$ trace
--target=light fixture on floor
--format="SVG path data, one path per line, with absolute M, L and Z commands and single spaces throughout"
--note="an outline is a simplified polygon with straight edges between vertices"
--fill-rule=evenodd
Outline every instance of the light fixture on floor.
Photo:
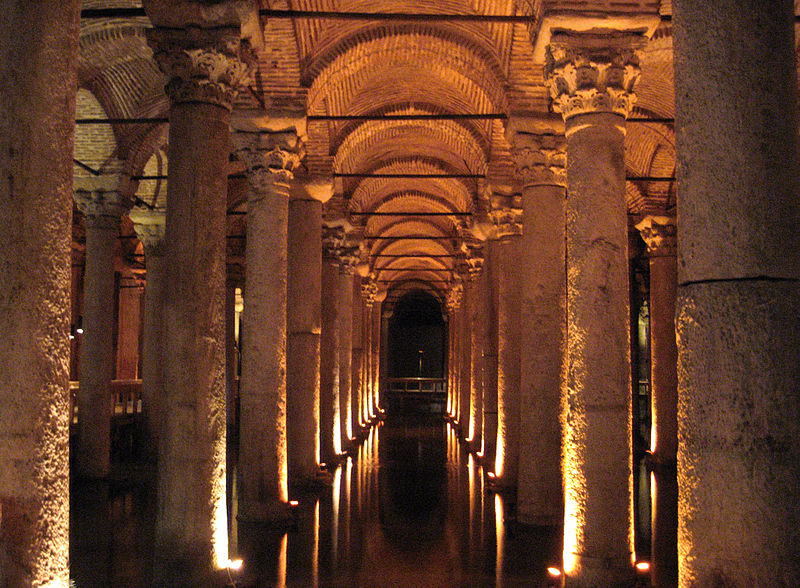
M 561 568 L 554 566 L 548 566 L 547 571 L 548 577 L 546 587 L 551 588 L 560 587 L 562 583 L 562 578 L 563 574 Z

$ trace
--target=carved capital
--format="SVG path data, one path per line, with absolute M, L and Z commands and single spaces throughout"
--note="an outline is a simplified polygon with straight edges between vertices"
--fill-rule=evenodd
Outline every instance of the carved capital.
M 449 284 L 446 296 L 445 305 L 450 312 L 458 310 L 461 306 L 463 298 L 463 285 L 461 281 L 454 281 Z
M 230 111 L 239 87 L 245 83 L 250 75 L 251 66 L 256 59 L 247 42 L 241 42 L 239 27 L 200 28 L 195 25 L 182 29 L 162 28 L 148 29 L 147 34 L 148 42 L 154 52 L 154 58 L 167 79 L 165 90 L 172 103 L 200 102 L 221 106 Z
M 339 264 L 339 270 L 342 275 L 351 276 L 355 274 L 357 266 L 360 264 L 361 260 L 360 252 L 358 246 L 347 246 L 339 249 L 335 254 Z
M 78 208 L 84 216 L 87 226 L 96 226 L 105 225 L 116 228 L 122 215 L 128 212 L 132 203 L 123 196 L 119 189 L 119 177 L 115 175 L 105 176 L 74 178 L 74 197 Z
M 635 226 L 640 233 L 647 246 L 648 255 L 652 257 L 657 257 L 676 256 L 677 246 L 677 226 L 674 218 L 663 216 L 655 216 L 651 215 L 646 217 Z
M 539 185 L 551 185 L 566 186 L 566 141 L 563 135 L 541 134 L 532 134 L 517 132 L 511 138 L 511 152 L 515 162 L 517 174 L 522 181 L 524 187 Z
M 294 177 L 294 173 L 304 155 L 304 145 L 300 136 L 294 131 L 267 133 L 236 131 L 233 135 L 234 146 L 237 156 L 246 166 L 248 179 L 251 188 L 249 198 L 251 202 L 261 201 L 266 194 L 278 193 L 289 197 L 289 185 Z
M 502 207 L 494 208 L 487 214 L 492 227 L 489 233 L 489 238 L 498 240 L 520 235 L 522 234 L 522 209 L 519 207 L 504 206 Z
M 144 247 L 146 257 L 157 256 L 163 256 L 165 252 L 165 223 L 166 215 L 164 210 L 160 209 L 151 209 L 140 207 L 135 207 L 129 213 L 129 217 L 134 224 L 134 228 L 138 236 Z
M 378 285 L 373 276 L 364 280 L 361 282 L 361 295 L 368 309 L 374 304 L 378 293 Z
M 638 50 L 647 42 L 643 36 L 626 33 L 559 33 L 552 35 L 550 43 L 546 50 L 544 76 L 552 101 L 554 110 L 561 113 L 565 120 L 576 115 L 590 113 L 613 113 L 627 118 L 636 101 L 634 87 L 640 75 Z

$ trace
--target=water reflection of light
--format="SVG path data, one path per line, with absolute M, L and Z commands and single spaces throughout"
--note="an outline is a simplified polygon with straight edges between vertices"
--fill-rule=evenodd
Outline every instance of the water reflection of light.
M 342 467 L 339 466 L 335 469 L 332 490 L 332 510 L 331 533 L 332 559 L 335 566 L 338 554 L 338 536 L 341 500 Z
M 225 455 L 225 435 L 222 435 L 221 440 L 217 440 L 215 444 L 215 454 L 219 456 L 213 482 L 212 492 L 213 508 L 211 524 L 213 547 L 214 566 L 218 569 L 226 567 L 229 557 L 226 486 L 227 482 Z
M 505 532 L 503 517 L 503 502 L 500 494 L 495 494 L 495 500 L 494 504 L 495 510 L 496 551 L 496 586 L 502 586 L 503 574 L 503 552 Z
M 318 498 L 315 503 L 314 514 L 314 538 L 312 560 L 312 585 L 315 588 L 319 585 L 319 563 L 320 521 L 320 501 Z
M 281 539 L 278 561 L 276 588 L 285 588 L 286 584 L 288 549 L 288 534 L 284 534 Z

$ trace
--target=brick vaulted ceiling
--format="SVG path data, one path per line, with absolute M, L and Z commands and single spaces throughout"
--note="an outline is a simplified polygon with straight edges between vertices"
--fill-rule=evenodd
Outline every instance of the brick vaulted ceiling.
M 310 176 L 334 176 L 334 197 L 324 206 L 327 221 L 345 217 L 362 240 L 361 249 L 379 280 L 426 285 L 435 292 L 445 291 L 459 254 L 471 243 L 470 229 L 478 216 L 489 209 L 491 190 L 518 191 L 503 116 L 513 112 L 547 113 L 551 109 L 534 47 L 539 21 L 553 8 L 577 14 L 601 14 L 622 10 L 660 12 L 664 18 L 641 55 L 642 70 L 633 117 L 666 119 L 673 117 L 672 45 L 669 2 L 628 2 L 623 9 L 608 1 L 486 0 L 259 0 L 259 9 L 273 10 L 527 16 L 526 21 L 512 22 L 425 19 L 385 20 L 259 17 L 255 40 L 258 64 L 250 86 L 239 94 L 235 108 L 305 111 L 308 115 L 305 165 Z M 166 118 L 168 106 L 162 80 L 145 39 L 147 17 L 82 18 L 78 118 Z M 118 166 L 133 177 L 157 178 L 134 180 L 126 188 L 149 205 L 165 206 L 166 123 L 78 124 L 75 159 L 100 172 Z M 626 163 L 629 177 L 672 177 L 675 165 L 674 130 L 669 122 L 645 122 L 628 125 Z M 675 182 L 630 180 L 626 191 L 631 218 L 650 212 L 675 212 Z M 231 238 L 244 235 L 246 201 L 241 165 L 232 160 L 229 196 L 229 230 Z M 136 7 L 142 4 L 124 0 L 85 0 L 83 9 Z M 243 264 L 243 239 L 232 238 L 229 245 L 230 265 Z M 397 115 L 441 115 L 501 115 L 494 118 L 459 116 L 446 120 L 420 117 L 386 118 Z M 367 116 L 370 119 L 331 120 L 329 116 Z M 76 163 L 76 175 L 92 173 Z

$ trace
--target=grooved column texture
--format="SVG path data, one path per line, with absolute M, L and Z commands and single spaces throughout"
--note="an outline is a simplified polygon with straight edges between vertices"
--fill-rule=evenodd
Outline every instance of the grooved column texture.
M 459 384 L 459 410 L 462 438 L 466 439 L 469 434 L 470 426 L 470 400 L 471 380 L 470 357 L 472 324 L 469 320 L 470 307 L 473 303 L 472 285 L 464 280 L 464 292 L 462 306 L 459 312 L 461 325 L 460 341 L 458 362 L 459 368 L 458 376 Z
M 679 198 L 677 329 L 678 345 L 678 539 L 679 585 L 800 586 L 800 289 L 800 245 L 797 164 L 797 116 L 793 2 L 721 1 L 698 2 L 674 1 L 677 159 Z
M 339 392 L 341 432 L 341 446 L 344 451 L 351 445 L 351 438 L 354 433 L 352 426 L 353 415 L 351 399 L 352 367 L 352 344 L 353 286 L 353 272 L 352 265 L 345 263 L 340 265 L 340 270 L 338 282 L 340 310 L 338 316 L 339 347 L 338 351 L 339 365 Z
M 352 282 L 352 315 L 351 332 L 352 342 L 351 365 L 351 399 L 352 425 L 353 436 L 357 435 L 362 426 L 363 392 L 362 366 L 363 362 L 363 324 L 364 306 L 361 296 L 361 278 L 355 273 Z
M 487 325 L 486 336 L 483 357 L 483 458 L 493 472 L 496 454 L 498 396 L 498 338 L 497 311 L 499 296 L 498 287 L 499 241 L 492 239 L 487 242 L 486 287 L 486 292 L 483 298 L 483 315 Z
M 315 480 L 319 472 L 320 372 L 321 287 L 322 271 L 321 226 L 322 202 L 312 199 L 292 198 L 289 203 L 288 254 L 289 259 L 287 324 L 288 328 L 287 355 L 287 412 L 289 478 L 292 485 L 303 485 Z
M 3 335 L 0 345 L 0 380 L 3 386 L 3 408 L 0 412 L 0 586 L 69 586 L 69 397 L 68 387 L 70 292 L 70 248 L 72 209 L 72 168 L 80 2 L 68 0 L 56 3 L 5 2 L 0 15 L 0 115 L 0 229 L 5 246 L 0 251 L 0 325 Z
M 481 452 L 483 436 L 483 392 L 484 388 L 483 375 L 483 354 L 486 337 L 487 325 L 483 311 L 487 285 L 486 269 L 475 277 L 474 295 L 470 309 L 469 319 L 473 327 L 470 354 L 471 371 L 470 408 L 470 438 L 471 448 L 477 452 Z

